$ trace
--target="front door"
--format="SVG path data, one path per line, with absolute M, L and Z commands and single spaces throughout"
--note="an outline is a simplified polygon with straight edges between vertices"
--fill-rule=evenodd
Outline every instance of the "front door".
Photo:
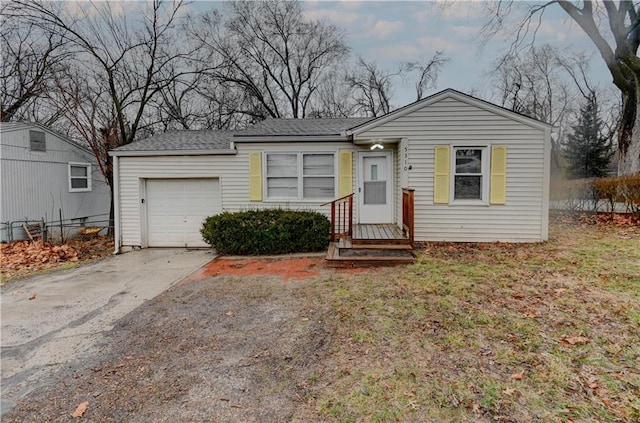
M 393 186 L 392 151 L 368 151 L 359 153 L 359 182 L 358 186 L 359 200 L 359 223 L 393 223 Z

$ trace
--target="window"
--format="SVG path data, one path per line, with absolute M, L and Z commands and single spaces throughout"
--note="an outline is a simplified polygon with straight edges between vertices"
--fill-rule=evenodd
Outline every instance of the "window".
M 29 130 L 30 144 L 30 150 L 35 151 L 46 152 L 46 143 L 45 132 L 41 131 Z
M 267 198 L 272 199 L 331 199 L 335 197 L 335 153 L 295 153 L 272 153 L 266 154 L 266 186 Z
M 453 200 L 463 202 L 470 201 L 486 201 L 487 196 L 488 180 L 487 174 L 488 168 L 487 164 L 488 160 L 486 147 L 453 147 Z
M 68 167 L 69 171 L 69 192 L 76 192 L 91 191 L 91 165 L 82 163 L 69 163 Z

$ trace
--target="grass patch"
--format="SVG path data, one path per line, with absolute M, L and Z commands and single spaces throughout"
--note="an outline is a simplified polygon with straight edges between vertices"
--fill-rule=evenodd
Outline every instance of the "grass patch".
M 319 419 L 333 421 L 536 421 L 639 421 L 640 415 L 640 246 L 638 228 L 602 227 L 554 222 L 551 227 L 551 241 L 541 244 L 427 244 L 418 254 L 417 264 L 404 268 L 377 269 L 370 272 L 333 276 L 317 285 L 318 301 L 331 305 L 337 320 L 333 343 L 325 365 L 341 371 L 323 372 L 312 388 Z

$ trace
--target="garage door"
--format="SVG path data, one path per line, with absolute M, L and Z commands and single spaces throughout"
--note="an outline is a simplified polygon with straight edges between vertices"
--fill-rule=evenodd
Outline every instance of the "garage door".
M 202 239 L 200 231 L 204 218 L 221 212 L 220 187 L 218 179 L 147 179 L 146 185 L 147 235 L 147 243 L 149 247 L 204 247 L 208 246 Z

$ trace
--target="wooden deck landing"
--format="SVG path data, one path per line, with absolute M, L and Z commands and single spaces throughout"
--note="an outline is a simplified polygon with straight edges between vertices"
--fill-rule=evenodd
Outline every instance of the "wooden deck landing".
M 352 239 L 357 240 L 370 241 L 406 240 L 407 238 L 397 226 L 393 224 L 356 224 L 354 226 Z
M 401 229 L 393 224 L 355 224 L 352 237 L 344 237 L 335 242 L 331 242 L 327 254 L 327 261 L 331 266 L 344 267 L 386 265 L 408 264 L 414 262 L 414 258 L 410 239 L 404 235 Z

